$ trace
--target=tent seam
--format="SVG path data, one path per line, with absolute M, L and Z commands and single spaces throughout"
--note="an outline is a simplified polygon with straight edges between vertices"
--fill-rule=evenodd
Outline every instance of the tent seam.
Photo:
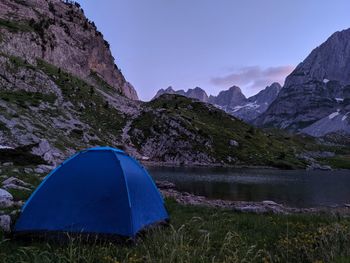
M 131 227 L 131 231 L 133 236 L 135 235 L 134 230 L 134 225 L 132 209 L 131 200 L 130 196 L 129 189 L 125 175 L 124 169 L 123 168 L 119 160 L 116 152 L 112 150 L 112 152 L 117 160 L 117 161 L 119 164 L 122 172 L 122 176 L 124 181 L 127 193 L 129 206 L 130 214 Z

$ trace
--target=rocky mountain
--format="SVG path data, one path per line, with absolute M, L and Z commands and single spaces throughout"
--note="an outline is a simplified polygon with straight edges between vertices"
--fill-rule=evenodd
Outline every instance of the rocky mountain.
M 232 103 L 235 100 L 229 100 L 229 102 L 220 99 L 220 93 L 223 98 L 222 93 L 226 92 L 220 92 L 218 97 L 212 100 L 216 102 L 215 105 L 224 110 L 228 113 L 249 123 L 265 112 L 270 105 L 276 98 L 278 94 L 282 87 L 279 83 L 273 83 L 273 84 L 260 91 L 259 93 L 246 99 L 242 93 L 240 91 L 233 95 L 231 94 L 238 102 Z
M 256 125 L 270 126 L 302 132 L 318 137 L 334 133 L 341 133 L 350 134 L 350 44 L 350 28 L 333 34 L 327 41 L 312 51 L 310 55 L 301 63 L 297 67 L 287 78 L 284 87 L 279 94 L 277 98 L 271 105 L 268 110 L 255 121 Z
M 217 95 L 219 96 L 210 96 L 209 101 L 209 103 L 223 107 L 232 108 L 236 106 L 244 104 L 246 102 L 246 98 L 243 94 L 240 88 L 236 86 L 233 86 L 227 90 L 222 91 Z
M 137 97 L 134 88 L 127 82 L 118 68 L 114 63 L 107 43 L 92 23 L 87 20 L 78 4 L 68 2 L 39 0 L 16 1 L 0 0 L 0 162 L 34 166 L 46 164 L 56 165 L 73 153 L 84 148 L 105 145 L 121 148 L 138 159 L 150 162 L 178 165 L 182 164 L 191 165 L 195 164 L 266 165 L 286 168 L 297 167 L 304 167 L 310 162 L 299 154 L 305 150 L 304 141 L 280 134 L 272 134 L 253 127 L 209 104 L 201 102 L 207 100 L 205 92 L 199 88 L 183 92 L 188 96 L 197 98 L 196 100 L 182 96 L 165 94 L 147 103 L 135 100 Z
M 57 0 L 52 0 L 48 1 L 40 0 L 20 1 L 0 0 L 0 53 L 5 54 L 9 57 L 13 56 L 18 57 L 30 64 L 36 64 L 37 59 L 42 59 L 54 65 L 62 70 L 69 72 L 82 79 L 93 86 L 98 86 L 100 82 L 104 82 L 111 87 L 113 92 L 119 93 L 131 99 L 138 99 L 136 91 L 131 84 L 126 81 L 120 70 L 115 64 L 109 48 L 108 42 L 104 40 L 102 35 L 96 28 L 95 24 L 87 20 L 79 4 L 67 3 Z
M 203 102 L 207 102 L 208 100 L 208 96 L 204 90 L 198 87 L 197 87 L 193 89 L 189 89 L 185 92 L 184 90 L 179 90 L 175 91 L 171 86 L 166 89 L 160 89 L 156 94 L 153 99 L 157 98 L 162 95 L 165 94 L 175 94 L 184 96 L 202 101 Z
M 156 98 L 164 94 L 176 94 L 185 96 L 197 99 L 203 102 L 207 102 L 225 111 L 230 114 L 247 122 L 251 122 L 267 110 L 270 105 L 276 98 L 281 88 L 280 84 L 276 83 L 271 84 L 273 85 L 267 87 L 261 91 L 257 94 L 247 99 L 244 95 L 239 87 L 235 86 L 232 87 L 227 90 L 222 91 L 216 96 L 210 95 L 208 99 L 208 97 L 204 90 L 200 89 L 201 88 L 190 89 L 186 92 L 182 90 L 175 91 L 170 87 L 164 90 L 164 89 L 159 90 L 154 98 Z

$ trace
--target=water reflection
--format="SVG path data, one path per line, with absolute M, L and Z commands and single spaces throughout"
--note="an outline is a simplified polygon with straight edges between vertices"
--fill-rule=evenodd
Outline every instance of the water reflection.
M 228 168 L 181 168 L 159 167 L 153 167 L 148 169 L 153 177 L 158 180 L 167 180 L 175 183 L 178 189 L 184 191 L 199 195 L 203 195 L 209 198 L 218 199 L 250 201 L 256 201 L 271 200 L 288 205 L 300 207 L 309 207 L 327 205 L 341 205 L 345 203 L 350 203 L 350 171 L 291 171 L 269 170 L 236 169 Z

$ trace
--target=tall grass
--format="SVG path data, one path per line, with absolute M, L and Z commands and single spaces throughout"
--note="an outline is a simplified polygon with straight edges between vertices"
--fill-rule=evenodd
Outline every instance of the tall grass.
M 150 262 L 177 263 L 192 262 L 196 263 L 205 262 L 326 262 L 350 262 L 350 219 L 327 216 L 299 215 L 285 216 L 242 214 L 237 214 L 230 211 L 198 207 L 190 207 L 182 206 L 168 200 L 167 204 L 172 218 L 171 226 L 151 229 L 137 239 L 134 244 L 118 244 L 111 242 L 103 242 L 96 240 L 89 244 L 78 238 L 70 238 L 67 244 L 60 244 L 49 242 L 24 244 L 13 240 L 3 240 L 0 244 L 0 262 L 55 262 L 59 263 L 74 262 Z

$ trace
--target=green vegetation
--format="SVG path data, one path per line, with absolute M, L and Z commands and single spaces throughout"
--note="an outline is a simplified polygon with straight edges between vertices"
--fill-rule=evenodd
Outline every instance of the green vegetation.
M 227 157 L 232 156 L 239 159 L 239 164 L 260 165 L 268 165 L 283 168 L 293 168 L 304 167 L 305 163 L 297 159 L 295 155 L 302 146 L 293 139 L 282 135 L 266 133 L 262 130 L 253 127 L 213 107 L 209 107 L 201 102 L 193 101 L 183 96 L 167 95 L 152 101 L 147 105 L 154 110 L 145 112 L 133 122 L 132 128 L 142 130 L 144 136 L 143 140 L 147 140 L 157 132 L 169 134 L 169 125 L 163 121 L 167 118 L 174 119 L 184 128 L 194 134 L 199 136 L 204 139 L 211 142 L 212 147 L 205 147 L 200 140 L 194 140 L 184 137 L 178 139 L 185 140 L 191 143 L 194 150 L 205 151 L 219 161 L 227 162 Z M 158 109 L 162 109 L 160 118 L 153 113 Z M 238 146 L 229 145 L 232 140 L 238 142 Z M 134 143 L 140 147 L 140 142 L 134 139 Z
M 52 104 L 54 103 L 56 99 L 56 95 L 54 94 L 45 94 L 38 92 L 16 91 L 1 91 L 0 94 L 0 99 L 17 105 L 23 108 L 28 108 L 29 106 L 33 106 L 37 107 L 39 106 L 41 102 L 47 102 Z
M 114 91 L 116 90 L 112 87 L 98 75 L 99 74 L 93 71 L 90 72 L 90 77 L 94 79 L 97 85 L 104 91 L 108 93 L 110 93 Z
M 338 156 L 327 158 L 320 159 L 320 161 L 331 166 L 331 167 L 341 169 L 350 169 L 350 155 L 342 155 Z
M 93 127 L 94 131 L 104 137 L 108 136 L 109 133 L 115 135 L 121 132 L 121 130 L 124 125 L 124 119 L 117 110 L 112 107 L 109 107 L 104 98 L 97 92 L 90 92 L 95 89 L 82 80 L 50 64 L 43 60 L 38 59 L 37 63 L 39 69 L 43 70 L 46 74 L 50 76 L 55 83 L 60 87 L 66 100 L 71 101 L 79 111 L 81 120 Z
M 139 238 L 135 245 L 126 245 L 107 242 L 96 242 L 89 244 L 73 238 L 66 244 L 61 245 L 50 242 L 25 244 L 11 239 L 0 241 L 0 262 L 195 262 L 348 262 L 350 258 L 350 220 L 326 216 L 304 215 L 294 215 L 288 216 L 244 214 L 234 213 L 227 210 L 180 205 L 171 200 L 167 200 L 167 204 L 171 217 L 171 226 L 164 228 L 158 228 L 149 231 Z
M 28 23 L 22 22 L 24 23 L 11 20 L 0 19 L 0 27 L 4 27 L 6 28 L 12 32 L 28 32 L 33 31 L 33 29 Z

